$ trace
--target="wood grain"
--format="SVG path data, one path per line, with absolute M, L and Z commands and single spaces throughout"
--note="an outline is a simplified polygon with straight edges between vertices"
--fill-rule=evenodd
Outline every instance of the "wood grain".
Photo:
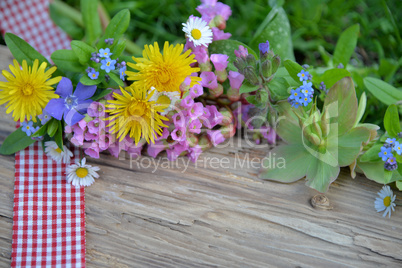
M 175 167 L 169 167 L 162 157 L 157 158 L 166 165 L 154 171 L 156 164 L 145 156 L 131 161 L 128 157 L 114 158 L 109 155 L 102 155 L 101 159 L 90 159 L 91 164 L 101 166 L 100 177 L 95 184 L 86 189 L 87 267 L 293 267 L 402 267 L 402 208 L 397 207 L 391 218 L 384 218 L 374 210 L 374 199 L 381 186 L 361 176 L 351 180 L 347 170 L 343 170 L 338 180 L 332 184 L 327 194 L 333 206 L 333 210 L 320 210 L 312 208 L 310 200 L 317 192 L 305 186 L 303 181 L 287 184 L 263 181 L 256 178 L 257 169 L 251 166 L 252 159 L 260 160 L 268 153 L 268 149 L 258 149 L 236 138 L 233 146 L 211 150 L 203 154 L 197 165 L 190 163 L 185 172 L 183 163 Z M 14 156 L 0 156 L 0 266 L 10 266 L 11 241 L 14 164 Z M 5 114 L 5 108 L 0 108 L 0 143 L 15 127 L 10 116 Z M 0 62 L 2 69 L 9 64 L 11 58 L 7 49 L 3 47 L 0 51 Z M 232 168 L 215 168 L 214 157 L 228 160 Z M 242 169 L 238 164 L 245 159 L 245 165 Z

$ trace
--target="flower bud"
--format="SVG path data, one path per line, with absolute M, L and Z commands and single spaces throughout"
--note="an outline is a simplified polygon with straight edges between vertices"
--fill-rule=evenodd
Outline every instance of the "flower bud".
M 221 30 L 224 30 L 226 27 L 226 22 L 224 18 L 220 15 L 216 15 L 218 16 L 215 16 L 213 20 L 215 25 L 217 25 L 215 26 Z
M 211 94 L 216 98 L 223 94 L 223 86 L 221 84 L 217 84 L 219 85 L 215 88 L 211 89 L 209 89 Z
M 264 78 L 267 78 L 271 76 L 272 72 L 272 64 L 270 60 L 266 60 L 262 62 L 261 67 L 261 73 Z
M 321 125 L 322 135 L 323 137 L 327 137 L 329 135 L 330 127 L 330 121 L 328 117 L 329 116 L 328 111 L 329 110 L 325 109 L 321 117 Z
M 244 78 L 248 80 L 250 84 L 255 85 L 259 85 L 260 83 L 260 82 L 256 73 L 255 74 L 255 69 L 252 67 L 249 66 L 245 68 L 244 71 L 243 75 L 246 77 Z
M 280 65 L 281 61 L 280 57 L 277 55 L 276 54 L 272 60 L 272 70 L 271 74 L 275 74 L 277 71 Z
M 238 101 L 240 98 L 239 90 L 237 89 L 233 89 L 235 88 L 230 87 L 227 92 L 227 95 L 230 101 L 231 100 L 233 102 Z
M 313 144 L 317 146 L 320 145 L 321 141 L 321 140 L 316 134 L 312 133 L 309 127 L 304 127 L 303 130 L 303 134 L 305 138 Z
M 226 69 L 220 71 L 216 70 L 215 69 L 215 74 L 217 78 L 218 81 L 222 83 L 225 81 L 226 81 L 227 77 L 228 77 L 228 73 L 227 73 Z
M 236 58 L 236 59 L 233 63 L 236 68 L 237 68 L 239 73 L 244 74 L 244 70 L 247 66 L 247 64 L 244 59 L 240 58 Z
M 256 60 L 253 54 L 248 54 L 246 57 L 246 59 L 247 65 L 252 67 L 255 68 L 256 64 Z

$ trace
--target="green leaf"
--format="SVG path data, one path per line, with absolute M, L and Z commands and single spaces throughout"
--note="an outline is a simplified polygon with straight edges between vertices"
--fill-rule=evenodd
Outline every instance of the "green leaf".
M 52 1 L 49 5 L 49 10 L 50 16 L 54 23 L 67 33 L 71 38 L 77 40 L 81 40 L 84 36 L 83 24 L 82 19 L 81 13 L 67 4 L 63 2 L 59 1 Z
M 361 156 L 360 155 L 359 161 L 362 162 L 375 162 L 381 160 L 381 159 L 378 154 L 381 150 L 382 144 L 375 144 Z
M 307 152 L 306 152 L 302 144 L 298 145 L 281 145 L 274 148 L 267 157 L 263 158 L 261 164 L 261 168 L 259 174 L 259 178 L 270 180 L 278 181 L 288 183 L 296 181 L 300 179 L 306 175 L 310 162 L 314 157 Z M 273 158 L 275 158 L 276 162 L 274 165 Z M 284 165 L 279 163 L 279 161 L 284 162 Z
M 41 126 L 38 131 L 37 131 L 33 134 L 30 136 L 34 137 L 38 137 L 43 136 L 47 133 L 47 129 L 49 121 L 45 124 L 46 125 Z
M 110 89 L 102 89 L 98 88 L 95 93 L 91 98 L 92 100 L 96 101 L 111 93 L 114 90 Z
M 120 77 L 115 74 L 116 73 L 111 72 L 108 74 L 112 80 L 118 84 L 118 85 L 123 87 L 124 86 L 124 82 L 120 79 Z
M 257 30 L 250 44 L 251 47 L 258 51 L 258 47 L 259 43 L 264 43 L 268 40 L 270 44 L 270 49 L 280 56 L 282 60 L 287 59 L 294 60 L 293 48 L 291 35 L 290 24 L 285 11 L 282 7 L 278 7 L 271 10 L 263 22 Z
M 100 19 L 98 13 L 98 0 L 81 0 L 81 9 L 84 25 L 85 26 L 86 42 L 91 45 L 100 37 L 102 31 Z
M 292 108 L 288 102 L 285 101 L 280 103 L 277 107 L 279 112 L 278 125 L 276 132 L 284 141 L 290 144 L 302 144 L 303 142 L 302 137 L 303 139 L 302 131 L 299 125 L 298 117 L 294 114 L 298 112 L 298 110 Z
M 80 79 L 80 81 L 82 84 L 90 86 L 91 85 L 97 85 L 104 81 L 105 79 L 104 75 L 99 74 L 98 78 L 93 80 L 92 79 L 87 76 L 89 75 L 83 75 Z
M 357 164 L 358 168 L 360 168 L 363 172 L 365 176 L 369 179 L 378 182 L 376 183 L 384 184 L 392 182 L 399 180 L 402 180 L 402 176 L 397 171 L 393 172 L 392 171 L 392 176 L 390 180 L 388 177 L 386 182 L 385 175 L 386 177 L 384 166 L 384 162 L 380 160 L 381 161 L 373 162 L 362 162 L 358 161 Z
M 90 59 L 91 58 L 91 54 L 96 51 L 95 48 L 92 47 L 81 41 L 74 40 L 72 41 L 71 42 L 71 47 L 79 61 L 82 65 L 86 65 Z
M 237 69 L 233 64 L 236 58 L 235 53 L 234 55 L 234 50 L 238 50 L 240 45 L 241 45 L 246 48 L 247 48 L 249 54 L 253 54 L 258 60 L 258 56 L 256 52 L 248 46 L 244 44 L 241 42 L 234 40 L 219 40 L 213 42 L 209 45 L 208 50 L 210 54 L 224 54 L 229 56 L 229 60 L 228 69 L 233 71 L 237 71 Z
M 275 77 L 268 85 L 270 91 L 272 96 L 275 101 L 287 99 L 289 96 L 288 89 L 290 86 L 286 79 L 282 77 Z
M 117 58 L 118 56 L 120 59 L 120 56 L 124 51 L 126 47 L 126 40 L 122 40 L 118 41 L 118 42 L 113 49 L 113 58 Z
M 313 80 L 314 84 L 318 85 L 321 81 L 323 81 L 327 88 L 331 88 L 334 84 L 340 80 L 345 77 L 351 76 L 350 72 L 348 70 L 344 69 L 337 68 L 333 68 L 326 71 L 325 71 L 323 75 L 319 76 L 313 76 Z
M 57 132 L 56 130 L 55 137 L 55 141 L 59 148 L 63 151 L 64 151 L 63 146 L 63 129 L 61 121 L 57 121 L 58 123 Z
M 361 127 L 355 127 L 348 132 L 344 135 L 340 136 L 338 139 L 337 149 L 339 166 L 344 167 L 342 166 L 347 166 L 354 162 L 358 156 L 362 148 L 362 143 L 368 141 L 370 136 L 370 132 L 367 128 Z M 329 145 L 334 140 L 328 140 Z M 378 156 L 378 151 L 377 154 Z
M 388 184 L 391 180 L 393 175 L 393 171 L 385 170 L 384 171 L 384 184 Z
M 329 91 L 324 103 L 324 109 L 328 109 L 330 117 L 330 124 L 337 124 L 338 130 L 338 136 L 342 135 L 347 132 L 353 127 L 356 120 L 357 110 L 357 101 L 356 94 L 353 83 L 352 79 L 349 77 L 345 77 L 336 83 Z
M 98 47 L 103 47 L 107 44 L 104 41 L 105 39 L 114 38 L 114 41 L 117 43 L 120 38 L 126 31 L 129 25 L 130 21 L 130 13 L 128 9 L 123 9 L 125 10 L 122 10 L 114 16 L 110 22 L 105 30 L 105 32 L 101 39 L 99 40 Z
M 257 100 L 255 95 L 249 95 L 251 96 L 247 96 L 246 99 L 249 103 L 254 105 L 259 106 L 260 104 L 261 103 Z
M 85 67 L 80 64 L 78 58 L 75 53 L 71 50 L 61 49 L 63 50 L 56 50 L 51 56 L 51 58 L 58 68 L 65 71 L 78 72 L 83 72 L 85 68 Z
M 337 179 L 340 171 L 340 166 L 333 166 L 318 159 L 312 159 L 310 163 L 306 176 L 306 181 L 307 179 L 306 185 L 322 193 L 326 192 L 328 189 L 330 184 Z
M 363 92 L 361 96 L 359 101 L 358 108 L 357 112 L 356 119 L 354 126 L 356 126 L 360 121 L 364 114 L 366 107 L 367 102 L 367 98 L 365 92 Z
M 396 185 L 399 190 L 402 191 L 402 180 L 398 180 L 400 181 L 396 181 Z
M 46 62 L 50 67 L 50 64 L 46 58 L 37 51 L 25 41 L 19 37 L 11 33 L 6 33 L 4 36 L 5 41 L 8 47 L 16 60 L 17 60 L 21 65 L 23 60 L 27 60 L 26 61 L 28 65 L 33 65 L 34 60 L 38 58 L 40 65 L 42 62 Z
M 304 68 L 297 63 L 291 60 L 285 60 L 284 63 L 284 65 L 289 74 L 296 82 L 300 82 L 300 80 L 298 76 L 296 75 Z
M 56 133 L 59 126 L 59 121 L 55 119 L 51 119 L 49 122 L 48 129 L 47 127 L 47 132 L 50 137 L 53 137 Z
M 35 142 L 32 138 L 22 131 L 21 127 L 20 127 L 6 138 L 0 148 L 0 154 L 6 155 L 10 155 L 24 149 Z
M 351 26 L 344 31 L 342 33 L 339 38 L 335 48 L 333 60 L 335 66 L 339 65 L 339 63 L 341 63 L 346 67 L 353 53 L 356 46 L 360 28 L 358 24 L 356 24 Z
M 384 118 L 384 125 L 385 129 L 391 137 L 397 137 L 398 133 L 402 131 L 400 126 L 398 109 L 396 105 L 392 104 L 393 105 L 390 105 L 386 111 Z
M 258 90 L 259 86 L 255 86 L 250 84 L 247 80 L 244 80 L 244 81 L 242 85 L 239 90 L 240 95 L 241 94 L 244 93 L 254 92 L 254 91 Z
M 391 85 L 381 80 L 375 78 L 369 77 L 367 77 L 363 80 L 366 87 L 376 98 L 382 102 L 387 105 L 395 104 L 397 101 L 402 100 L 402 92 Z

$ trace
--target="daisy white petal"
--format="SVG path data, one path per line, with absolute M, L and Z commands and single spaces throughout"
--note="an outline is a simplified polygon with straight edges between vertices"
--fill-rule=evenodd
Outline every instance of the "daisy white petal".
M 393 192 L 389 186 L 383 186 L 383 188 L 378 193 L 379 197 L 377 197 L 374 203 L 376 211 L 379 212 L 384 211 L 383 215 L 381 216 L 385 217 L 388 214 L 390 218 L 391 214 L 391 211 L 394 211 L 394 207 L 397 205 L 394 202 L 396 198 L 396 197 L 393 193 Z
M 77 161 L 76 164 L 73 164 L 66 168 L 67 178 L 68 182 L 75 186 L 90 186 L 95 181 L 94 178 L 99 178 L 99 174 L 95 171 L 100 171 L 99 167 L 92 167 L 91 165 L 87 165 L 86 162 L 86 158 L 82 158 L 81 162 Z
M 198 17 L 190 17 L 187 23 L 183 23 L 183 32 L 184 30 L 186 36 L 194 45 L 195 46 L 206 46 L 212 42 L 212 39 L 213 35 L 212 31 L 205 21 Z
M 49 141 L 45 142 L 45 152 L 47 156 L 51 158 L 59 164 L 62 163 L 66 163 L 66 164 L 70 163 L 71 158 L 73 154 L 64 144 L 63 147 L 63 151 L 59 148 L 56 142 L 52 141 Z

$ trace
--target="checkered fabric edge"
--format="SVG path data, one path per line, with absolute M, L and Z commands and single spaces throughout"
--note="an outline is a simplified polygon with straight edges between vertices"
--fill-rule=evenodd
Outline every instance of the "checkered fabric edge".
M 13 220 L 12 267 L 85 267 L 85 192 L 84 187 L 74 187 L 66 181 L 66 164 L 58 164 L 46 156 L 40 142 L 37 142 L 16 154 L 15 165 L 14 211 Z M 79 159 L 79 148 L 72 148 L 74 155 L 72 162 Z
M 50 55 L 56 50 L 61 49 L 69 49 L 71 40 L 66 33 L 56 26 L 50 18 L 48 6 L 51 1 L 47 0 L 0 0 L 0 28 L 2 33 L 10 32 L 17 35 L 26 41 L 48 59 L 50 59 Z

